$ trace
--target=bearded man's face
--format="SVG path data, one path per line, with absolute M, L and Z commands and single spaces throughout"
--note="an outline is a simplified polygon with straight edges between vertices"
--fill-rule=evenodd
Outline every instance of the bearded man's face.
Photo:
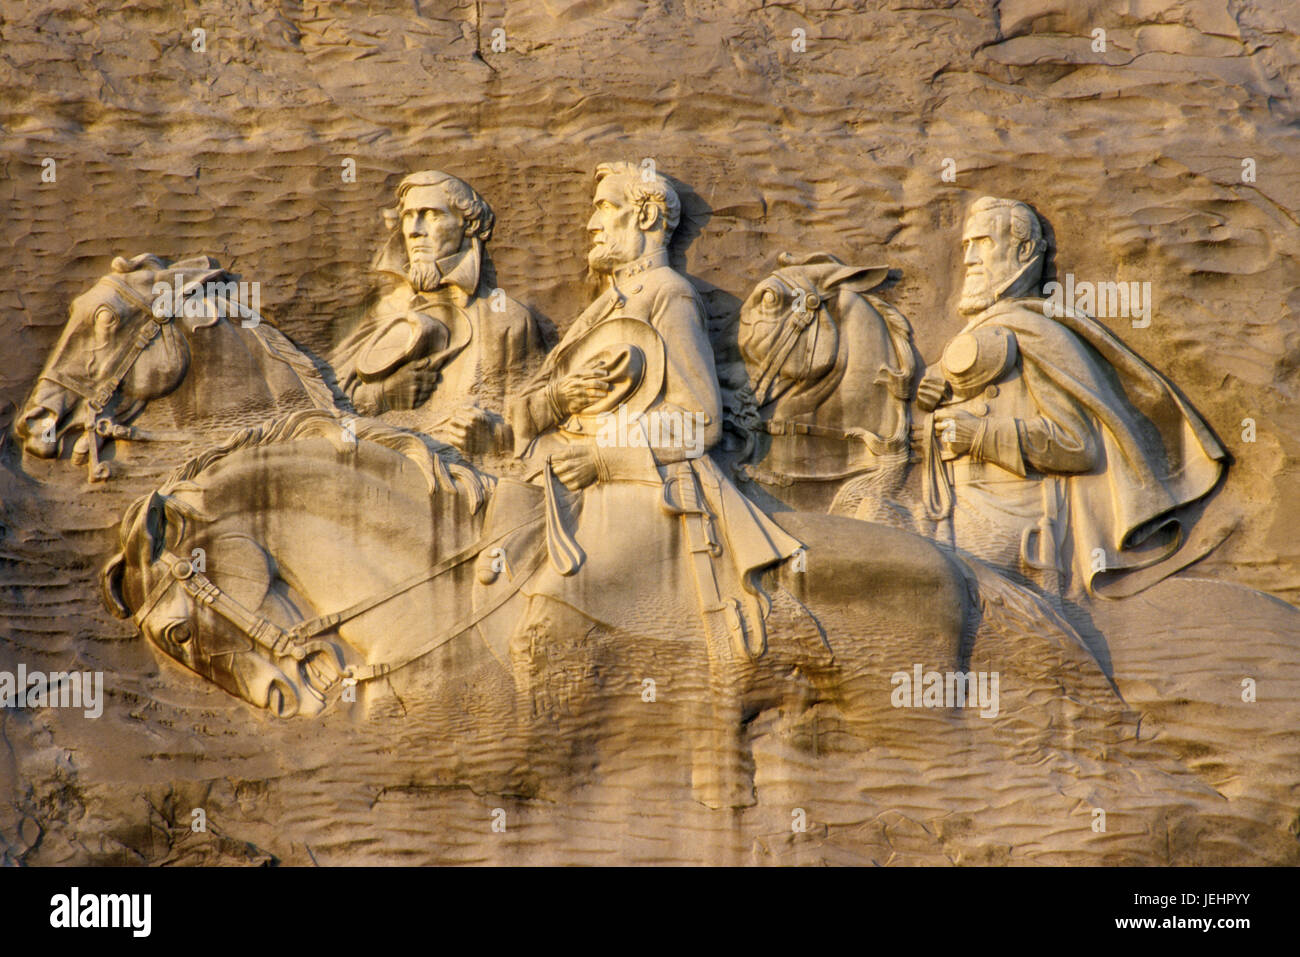
M 646 234 L 638 224 L 638 207 L 629 203 L 624 194 L 624 178 L 616 175 L 606 177 L 599 182 L 593 200 L 594 211 L 587 224 L 592 245 L 588 255 L 588 263 L 593 272 L 600 274 L 612 273 L 618 267 L 634 261 L 645 254 L 647 246 Z
M 438 261 L 461 250 L 465 241 L 466 225 L 459 210 L 455 208 L 445 190 L 438 186 L 413 187 L 403 196 L 401 226 L 408 262 L 408 275 L 412 285 L 418 291 L 430 291 L 440 278 L 437 268 Z
M 1020 264 L 1015 261 L 1015 246 L 1009 233 L 1009 219 L 992 211 L 984 211 L 968 216 L 962 240 L 965 277 L 958 309 L 961 313 L 969 315 L 982 311 L 994 303 L 1002 286 L 1019 270 Z

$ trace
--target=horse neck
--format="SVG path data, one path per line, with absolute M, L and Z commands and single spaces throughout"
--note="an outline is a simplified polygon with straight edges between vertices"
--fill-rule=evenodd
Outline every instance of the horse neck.
M 472 516 L 464 498 L 450 491 L 431 493 L 415 468 L 402 468 L 401 454 L 363 442 L 349 458 L 325 438 L 271 445 L 237 453 L 195 480 L 201 491 L 196 502 L 204 512 L 218 517 L 208 525 L 202 539 L 216 544 L 223 535 L 247 535 L 264 549 L 308 616 L 334 612 L 378 595 L 475 542 L 481 531 L 482 511 Z M 386 614 L 409 612 L 411 603 L 436 601 L 444 607 L 456 608 L 466 582 L 460 573 L 431 586 L 395 597 Z M 348 640 L 363 656 L 379 641 L 391 655 L 406 639 L 363 627 L 348 632 Z M 219 582 L 219 547 L 215 545 L 212 572 Z M 422 638 L 418 629 L 411 630 L 410 641 Z
M 836 429 L 863 428 L 888 436 L 896 429 L 904 403 L 893 396 L 881 376 L 882 368 L 897 367 L 899 361 L 884 321 L 864 300 L 855 313 L 836 317 L 839 334 L 839 352 L 832 370 L 819 381 L 800 383 L 780 396 L 769 408 L 773 420 L 793 418 Z
M 236 320 L 222 318 L 212 325 L 198 328 L 184 333 L 190 353 L 189 367 L 183 380 L 172 392 L 151 401 L 145 411 L 161 418 L 168 414 L 179 428 L 209 418 L 259 420 L 276 411 L 277 401 L 295 384 L 284 365 L 270 357 L 252 328 L 245 328 Z

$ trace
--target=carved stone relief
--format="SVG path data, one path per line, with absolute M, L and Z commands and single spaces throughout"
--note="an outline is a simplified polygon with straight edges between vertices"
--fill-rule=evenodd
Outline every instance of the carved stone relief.
M 334 863 L 652 861 L 665 840 L 675 861 L 721 863 L 1294 863 L 1300 625 L 1295 548 L 1265 530 L 1294 520 L 1293 362 L 1262 367 L 1247 329 L 1222 322 L 1220 356 L 1196 343 L 1212 321 L 1246 310 L 1288 348 L 1296 337 L 1277 286 L 1296 258 L 1294 219 L 1236 185 L 1171 188 L 1146 207 L 1118 203 L 1084 224 L 1077 196 L 1103 190 L 1106 172 L 1084 163 L 1060 186 L 1046 152 L 988 173 L 1000 148 L 958 135 L 996 122 L 953 101 L 934 115 L 935 184 L 893 152 L 855 157 L 835 140 L 825 162 L 784 146 L 769 176 L 753 154 L 765 135 L 740 125 L 691 156 L 687 126 L 657 137 L 629 105 L 610 120 L 635 137 L 596 135 L 565 148 L 536 116 L 484 114 L 482 131 L 510 129 L 509 148 L 455 151 L 433 117 L 383 118 L 396 102 L 372 90 L 373 124 L 403 129 L 401 160 L 342 163 L 342 183 L 294 184 L 293 216 L 258 218 L 256 173 L 226 159 L 214 164 L 233 216 L 198 227 L 164 202 L 155 209 L 186 229 L 123 227 L 36 270 L 16 251 L 11 275 L 42 284 L 31 303 L 68 309 L 63 325 L 6 322 L 11 355 L 0 488 L 5 628 L 0 684 L 12 761 L 0 778 L 0 847 L 7 861 L 42 863 L 305 861 L 309 845 Z M 982 62 L 1037 108 L 1044 91 L 1030 25 L 1012 23 Z M 133 845 L 134 812 L 117 792 L 177 794 L 161 850 Z M 567 13 L 511 20 L 539 43 Z M 191 805 L 240 842 L 186 830 Z M 45 223 L 31 192 L 13 192 L 14 218 Z M 700 108 L 759 97 L 741 87 L 699 95 Z M 51 803 L 64 774 L 76 781 L 76 808 Z M 813 60 L 827 89 L 851 88 L 832 65 Z M 1267 466 L 1254 445 L 1261 421 L 1276 435 Z M 1279 167 L 1289 132 L 1260 135 Z M 381 83 L 359 58 L 349 91 Z M 1198 87 L 1172 66 L 1163 80 L 1190 97 Z M 919 110 L 922 62 L 902 71 Z M 244 216 L 259 242 L 242 246 L 230 224 Z M 1276 390 L 1252 408 L 1242 380 Z M 996 100 L 982 74 L 973 97 L 985 109 Z M 619 844 L 633 815 L 654 822 Z M 960 50 L 962 31 L 946 26 L 936 35 Z M 1064 119 L 1049 121 L 1051 136 L 1078 135 Z M 1219 34 L 1185 10 L 1204 43 Z M 65 772 L 47 749 L 79 755 Z M 77 228 L 105 215 L 76 207 Z M 1073 14 L 1044 5 L 1064 30 Z M 31 310 L 15 292 L 4 310 Z

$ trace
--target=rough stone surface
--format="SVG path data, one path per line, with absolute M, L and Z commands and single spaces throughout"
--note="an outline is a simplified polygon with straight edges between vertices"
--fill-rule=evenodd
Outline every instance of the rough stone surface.
M 1294 534 L 1300 490 L 1300 122 L 1300 21 L 1288 0 L 909 2 L 751 6 L 732 0 L 477 2 L 125 2 L 106 12 L 76 0 L 0 5 L 0 340 L 0 401 L 21 405 L 77 297 L 121 254 L 208 255 L 261 286 L 263 314 L 313 356 L 326 356 L 363 311 L 394 185 L 409 171 L 437 166 L 470 180 L 497 211 L 491 251 L 501 286 L 562 333 L 592 297 L 584 278 L 593 166 L 607 159 L 649 160 L 684 186 L 685 221 L 671 252 L 723 327 L 781 251 L 830 250 L 848 262 L 897 270 L 884 295 L 909 317 L 928 361 L 959 331 L 962 211 L 983 194 L 1029 201 L 1050 226 L 1056 275 L 1151 283 L 1155 304 L 1149 328 L 1102 320 L 1183 390 L 1234 457 L 1206 513 L 1235 533 L 1193 569 L 1125 603 L 1094 605 L 1091 622 L 1108 649 L 1102 666 L 1032 619 L 986 632 L 970 667 L 1002 667 L 1006 699 L 998 721 L 827 704 L 764 707 L 748 725 L 758 804 L 723 814 L 696 803 L 674 747 L 680 714 L 648 733 L 637 695 L 641 673 L 700 681 L 700 650 L 590 634 L 553 650 L 549 731 L 527 744 L 496 733 L 495 719 L 395 698 L 373 703 L 371 717 L 277 722 L 163 659 L 101 606 L 96 578 L 126 507 L 201 441 L 154 456 L 123 449 L 129 483 L 87 486 L 83 469 L 23 458 L 10 446 L 0 480 L 0 668 L 104 670 L 108 700 L 101 721 L 58 710 L 0 712 L 0 854 L 6 864 L 492 863 L 1173 864 L 1299 863 L 1300 541 Z M 879 680 L 897 665 L 886 652 L 860 666 Z M 1241 678 L 1259 681 L 1258 702 L 1241 702 Z M 206 809 L 208 832 L 190 831 L 193 807 Z M 509 830 L 491 832 L 492 809 L 505 808 Z M 791 831 L 792 808 L 807 810 L 808 830 Z M 1093 831 L 1091 808 L 1107 809 L 1107 832 Z M 56 161 L 57 182 L 41 182 L 44 159 Z M 194 28 L 206 30 L 206 53 L 191 49 Z M 792 50 L 793 30 L 806 30 L 806 52 Z M 344 160 L 356 160 L 356 182 L 341 179 Z M 483 678 L 485 700 L 505 693 Z

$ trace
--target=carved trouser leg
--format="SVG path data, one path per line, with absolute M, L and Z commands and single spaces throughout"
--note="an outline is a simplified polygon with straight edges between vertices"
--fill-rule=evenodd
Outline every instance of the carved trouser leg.
M 742 695 L 745 669 L 749 666 L 744 629 L 745 624 L 738 601 L 722 597 L 713 560 L 722 552 L 713 533 L 711 518 L 698 499 L 687 493 L 682 519 L 694 569 L 708 650 L 710 706 L 702 717 L 709 726 L 698 730 L 693 747 L 692 784 L 696 799 L 712 808 L 741 807 L 755 804 L 752 766 L 743 748 L 743 716 Z M 693 491 L 693 479 L 688 488 Z
M 740 660 L 732 649 L 732 635 L 720 612 L 706 615 L 706 627 L 708 634 L 710 708 L 700 710 L 708 728 L 698 728 L 693 747 L 692 786 L 696 800 L 712 808 L 745 807 L 755 804 L 752 761 L 743 746 L 744 720 L 742 690 L 748 662 Z

